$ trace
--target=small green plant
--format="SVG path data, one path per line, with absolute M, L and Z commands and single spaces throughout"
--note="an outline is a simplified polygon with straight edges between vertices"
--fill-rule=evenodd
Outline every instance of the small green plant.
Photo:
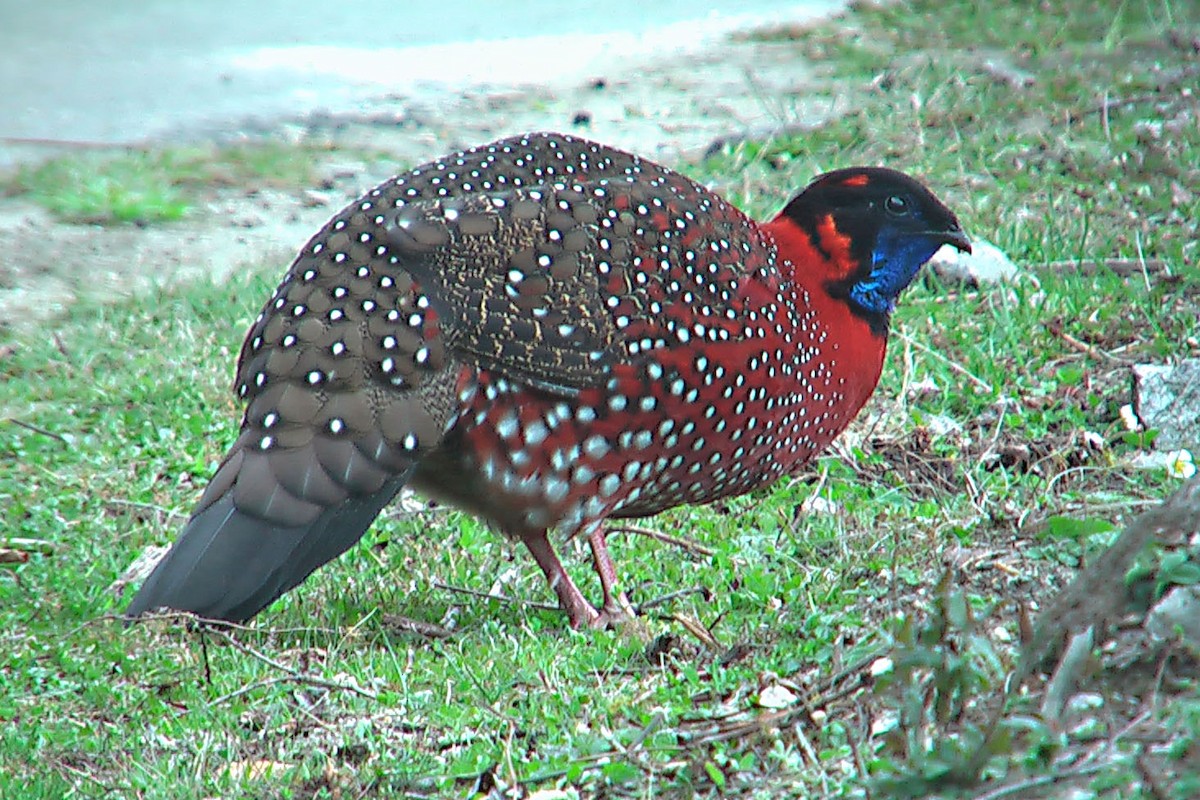
M 987 706 L 978 700 L 994 695 L 1003 680 L 1007 662 L 987 635 L 980 630 L 970 597 L 954 585 L 948 572 L 933 594 L 933 602 L 925 617 L 907 616 L 901 621 L 887 667 L 881 667 L 874 687 L 894 722 L 884 735 L 884 745 L 873 768 L 875 785 L 890 797 L 919 798 L 947 786 L 972 785 L 979 777 L 968 770 L 979 750 L 988 743 Z
M 266 142 L 225 146 L 202 146 L 93 152 L 62 157 L 19 169 L 6 183 L 5 192 L 11 195 L 25 194 L 67 221 L 105 224 L 171 222 L 185 217 L 214 187 L 250 184 L 258 186 L 297 187 L 312 184 L 314 162 L 328 149 L 324 147 Z

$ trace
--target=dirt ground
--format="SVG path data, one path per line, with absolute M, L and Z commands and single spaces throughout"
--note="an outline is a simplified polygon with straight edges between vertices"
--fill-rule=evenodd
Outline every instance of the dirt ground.
M 220 281 L 240 269 L 264 269 L 281 274 L 294 252 L 341 206 L 392 173 L 462 147 L 529 130 L 557 129 L 572 132 L 668 162 L 701 155 L 714 142 L 731 136 L 766 135 L 781 128 L 816 123 L 844 111 L 845 102 L 827 88 L 818 69 L 804 66 L 788 44 L 746 41 L 741 37 L 703 54 L 660 60 L 653 70 L 599 75 L 561 91 L 535 86 L 508 86 L 437 100 L 386 97 L 360 113 L 338 116 L 319 114 L 295 119 L 243 121 L 220 131 L 188 132 L 162 145 L 201 140 L 234 141 L 264 137 L 334 143 L 328 161 L 317 166 L 318 186 L 281 191 L 241 187 L 214 187 L 208 201 L 179 223 L 104 226 L 63 223 L 24 197 L 0 197 L 0 328 L 18 329 L 49 320 L 80 303 L 100 303 L 142 294 L 154 287 L 207 279 Z M 29 160 L 54 156 L 87 146 L 50 147 L 0 141 L 7 159 Z M 393 154 L 393 159 L 368 165 L 345 155 L 364 148 Z

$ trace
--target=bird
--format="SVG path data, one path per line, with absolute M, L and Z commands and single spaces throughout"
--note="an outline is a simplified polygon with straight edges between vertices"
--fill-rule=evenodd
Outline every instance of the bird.
M 533 132 L 462 150 L 393 177 L 349 204 L 306 243 L 244 337 L 234 387 L 245 408 L 239 435 L 211 478 L 187 524 L 125 610 L 130 621 L 158 609 L 185 611 L 214 622 L 244 623 L 354 544 L 403 487 L 478 516 L 531 551 L 573 628 L 613 626 L 630 612 L 605 541 L 605 523 L 744 494 L 800 471 L 844 429 L 871 396 L 882 373 L 890 319 L 899 295 L 943 244 L 968 252 L 972 246 L 954 214 L 918 179 L 882 166 L 847 167 L 821 174 L 761 224 L 689 177 L 633 154 L 571 135 Z M 603 601 L 593 606 L 566 572 L 549 537 L 583 537 L 590 547 Z

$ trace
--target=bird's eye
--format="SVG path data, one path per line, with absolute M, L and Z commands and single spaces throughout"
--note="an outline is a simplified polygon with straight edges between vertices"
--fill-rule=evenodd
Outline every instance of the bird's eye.
M 904 197 L 897 195 L 893 195 L 888 197 L 885 203 L 885 208 L 888 213 L 897 216 L 901 216 L 906 215 L 909 211 L 909 203 Z

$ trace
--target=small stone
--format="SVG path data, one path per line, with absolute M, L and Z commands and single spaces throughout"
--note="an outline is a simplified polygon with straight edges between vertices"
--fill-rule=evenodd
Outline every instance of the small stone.
M 942 389 L 932 378 L 926 377 L 915 380 L 907 386 L 907 393 L 910 398 L 931 397 L 940 396 Z
M 871 676 L 876 678 L 889 673 L 894 669 L 894 663 L 891 658 L 885 657 L 881 657 L 872 662 L 869 669 Z
M 311 208 L 324 207 L 330 205 L 330 198 L 328 194 L 316 190 L 308 189 L 303 192 L 301 196 L 301 202 L 304 207 Z
M 1171 450 L 1200 447 L 1200 359 L 1186 359 L 1175 365 L 1141 364 L 1133 366 L 1134 392 L 1134 410 L 1143 427 L 1159 431 L 1154 443 L 1157 450 Z
M 1102 695 L 1095 693 L 1080 692 L 1071 697 L 1066 706 L 1066 713 L 1071 714 L 1081 714 L 1104 707 L 1105 701 Z
M 798 699 L 795 694 L 785 687 L 777 685 L 773 685 L 767 687 L 760 692 L 757 704 L 761 707 L 772 709 L 780 709 L 789 707 L 795 704 Z
M 1125 404 L 1120 407 L 1119 413 L 1122 424 L 1126 431 L 1135 432 L 1142 430 L 1142 427 L 1134 411 L 1132 404 Z
M 802 502 L 801 507 L 802 511 L 809 514 L 835 514 L 838 509 L 837 505 L 831 501 L 821 496 L 814 495 Z
M 926 427 L 933 436 L 940 438 L 948 436 L 961 434 L 963 430 L 962 424 L 949 416 L 937 414 L 933 414 L 926 417 L 924 421 Z

